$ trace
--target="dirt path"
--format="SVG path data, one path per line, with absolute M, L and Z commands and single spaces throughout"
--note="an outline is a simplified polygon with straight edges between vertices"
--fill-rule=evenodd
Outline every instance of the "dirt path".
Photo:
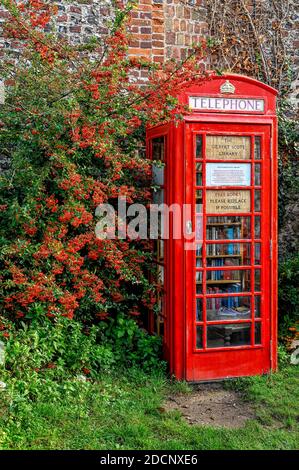
M 244 426 L 247 420 L 255 418 L 254 407 L 243 400 L 240 394 L 230 390 L 225 390 L 220 382 L 212 384 L 205 384 L 195 385 L 191 394 L 180 394 L 168 397 L 165 406 L 165 411 L 178 410 L 190 424 L 205 425 L 216 427 L 238 428 Z

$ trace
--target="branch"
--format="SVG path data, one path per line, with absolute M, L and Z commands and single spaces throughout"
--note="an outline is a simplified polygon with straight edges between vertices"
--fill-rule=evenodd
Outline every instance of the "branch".
M 244 1 L 245 0 L 240 0 L 240 3 L 247 17 L 253 32 L 256 42 L 256 43 L 260 50 L 261 54 L 262 63 L 263 67 L 263 71 L 268 84 L 271 84 L 271 80 L 263 49 L 257 33 L 256 29 L 249 11 Z

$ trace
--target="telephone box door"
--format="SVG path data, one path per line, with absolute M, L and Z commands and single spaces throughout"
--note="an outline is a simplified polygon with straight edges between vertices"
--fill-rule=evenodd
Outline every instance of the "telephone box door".
M 271 368 L 270 358 L 271 242 L 270 238 L 271 192 L 271 126 L 260 124 L 244 124 L 188 123 L 186 133 L 186 156 L 185 189 L 186 203 L 191 206 L 194 243 L 187 243 L 186 250 L 186 354 L 185 375 L 187 380 L 194 381 L 260 374 L 268 372 Z

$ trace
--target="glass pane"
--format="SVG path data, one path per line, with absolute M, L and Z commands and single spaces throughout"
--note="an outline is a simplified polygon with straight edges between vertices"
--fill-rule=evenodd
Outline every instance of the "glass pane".
M 254 260 L 255 265 L 260 265 L 261 263 L 261 243 L 255 243 L 255 262 Z
M 157 240 L 158 244 L 158 260 L 163 260 L 164 258 L 164 241 L 162 240 Z
M 255 310 L 254 315 L 255 313 L 255 318 L 261 318 L 261 297 L 259 296 L 255 296 Z
M 227 324 L 223 325 L 215 325 L 207 327 L 207 348 L 230 347 L 237 346 L 250 345 L 250 328 L 251 328 L 249 324 Z
M 202 215 L 196 217 L 196 240 L 203 240 L 203 219 Z
M 207 223 L 206 236 L 208 240 L 240 239 L 246 239 L 250 238 L 250 217 L 230 216 L 225 217 L 207 217 Z
M 250 291 L 250 270 L 225 270 L 227 271 L 220 270 L 214 271 L 207 271 L 207 284 L 212 287 L 208 288 L 207 293 L 218 292 L 228 292 L 233 293 L 242 292 L 246 292 Z M 214 286 L 216 286 L 220 289 L 216 291 Z
M 196 195 L 195 193 L 196 201 L 196 213 L 202 213 L 203 211 L 203 207 L 202 190 L 196 190 Z
M 163 311 L 163 295 L 162 297 L 160 293 L 159 294 L 158 292 L 157 297 L 155 308 L 156 313 L 160 315 Z
M 250 136 L 226 136 L 216 135 L 218 136 L 206 135 L 206 158 L 209 159 L 234 160 L 235 159 L 251 159 L 250 150 Z
M 202 244 L 197 244 L 196 247 L 196 267 L 201 267 L 202 265 Z
M 255 136 L 255 141 L 254 154 L 254 158 L 257 160 L 261 159 L 261 137 L 259 136 Z
M 254 201 L 254 209 L 256 212 L 260 212 L 261 208 L 261 190 L 255 190 Z
M 163 337 L 164 335 L 164 322 L 163 318 L 159 317 L 158 320 L 158 329 L 157 333 L 158 335 Z
M 261 323 L 255 323 L 255 344 L 261 344 Z
M 201 271 L 196 271 L 195 275 L 196 289 L 196 294 L 201 294 L 202 292 L 202 278 L 203 272 Z
M 202 294 L 203 290 L 202 289 L 202 283 L 197 283 L 196 286 L 196 292 L 197 296 L 198 294 Z
M 260 269 L 256 270 L 255 271 L 255 278 L 254 282 L 255 286 L 255 291 L 260 291 L 261 289 L 261 273 Z
M 261 238 L 261 217 L 259 216 L 255 216 L 255 238 Z
M 202 267 L 202 258 L 200 257 L 196 257 L 196 267 L 198 268 Z
M 163 161 L 164 159 L 164 152 L 165 148 L 164 141 L 164 137 L 159 137 L 152 140 L 152 159 L 155 160 L 159 160 Z
M 160 265 L 157 265 L 157 282 L 159 285 L 163 285 L 164 283 L 164 267 Z
M 202 151 L 203 147 L 202 142 L 202 136 L 200 135 L 196 135 L 196 158 L 202 158 Z
M 202 163 L 196 162 L 196 186 L 202 186 Z
M 207 319 L 211 321 L 224 320 L 228 320 L 251 319 L 251 297 L 216 297 L 214 298 L 207 298 L 206 304 L 207 310 Z
M 158 334 L 160 334 L 160 323 L 162 319 L 161 313 L 163 312 L 163 300 L 162 296 L 158 295 L 156 302 L 155 309 L 155 311 L 157 315 L 155 318 L 154 325 L 154 332 Z
M 206 248 L 207 266 L 222 266 L 251 265 L 250 251 L 251 253 L 251 247 L 249 243 L 226 243 L 224 244 L 207 244 Z
M 196 348 L 198 349 L 202 349 L 203 347 L 203 337 L 202 332 L 203 328 L 201 326 L 197 326 L 196 329 Z
M 157 260 L 161 262 L 164 258 L 164 241 L 159 239 L 155 240 L 154 241 L 154 250 Z
M 261 165 L 259 164 L 255 164 L 255 176 L 254 183 L 256 186 L 260 186 L 261 184 Z
M 158 189 L 153 192 L 153 203 L 151 207 L 152 214 L 150 215 L 154 218 L 152 220 L 151 233 L 151 237 L 156 239 L 156 236 L 163 238 L 165 231 L 165 223 L 164 225 L 165 217 L 165 211 L 163 207 L 164 199 L 164 189 Z
M 196 321 L 202 321 L 202 316 L 203 304 L 203 300 L 201 298 L 197 298 L 196 301 Z
M 159 189 L 153 192 L 153 203 L 158 205 L 163 204 L 164 200 L 164 191 L 163 189 Z
M 196 246 L 196 257 L 201 257 L 202 255 L 202 243 L 198 244 Z
M 152 170 L 153 184 L 156 185 L 163 185 L 164 183 L 164 166 L 160 166 L 154 165 L 152 166 Z

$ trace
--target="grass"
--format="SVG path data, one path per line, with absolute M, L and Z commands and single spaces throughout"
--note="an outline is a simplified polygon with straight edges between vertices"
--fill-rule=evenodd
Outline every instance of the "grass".
M 285 365 L 278 373 L 269 376 L 241 379 L 226 384 L 240 390 L 244 395 L 244 399 L 249 400 L 256 405 L 257 418 L 248 422 L 243 429 L 231 429 L 195 426 L 189 426 L 177 411 L 163 412 L 163 401 L 168 394 L 181 393 L 188 393 L 190 389 L 187 385 L 170 382 L 161 371 L 150 375 L 132 369 L 122 376 L 110 375 L 95 383 L 68 380 L 61 384 L 48 380 L 40 381 L 36 387 L 26 388 L 26 384 L 20 380 L 13 382 L 6 391 L 1 391 L 0 420 L 0 449 L 136 449 L 153 450 L 252 449 L 297 449 L 299 440 L 298 420 L 299 410 L 299 388 L 298 367 Z

